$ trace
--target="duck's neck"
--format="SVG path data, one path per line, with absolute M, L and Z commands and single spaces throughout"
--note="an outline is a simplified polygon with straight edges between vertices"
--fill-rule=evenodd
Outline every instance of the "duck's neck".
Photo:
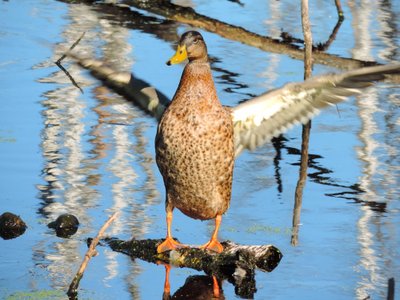
M 182 75 L 181 80 L 175 95 L 173 99 L 179 99 L 185 101 L 201 101 L 208 102 L 212 104 L 219 101 L 217 96 L 215 87 L 209 63 L 205 61 L 200 61 L 196 60 L 188 63 L 185 67 Z

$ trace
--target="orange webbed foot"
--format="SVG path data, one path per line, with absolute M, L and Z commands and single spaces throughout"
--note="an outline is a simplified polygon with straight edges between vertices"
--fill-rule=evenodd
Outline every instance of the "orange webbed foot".
M 189 247 L 176 241 L 171 237 L 167 237 L 157 248 L 157 253 L 160 253 L 165 252 L 170 250 L 174 250 Z
M 199 248 L 201 249 L 210 250 L 219 253 L 221 253 L 224 249 L 221 243 L 216 239 L 211 239 L 211 240 Z

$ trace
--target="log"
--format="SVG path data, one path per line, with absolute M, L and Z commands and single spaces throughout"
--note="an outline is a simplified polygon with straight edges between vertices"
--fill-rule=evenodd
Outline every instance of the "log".
M 112 19 L 121 23 L 128 28 L 138 29 L 155 35 L 160 39 L 171 42 L 175 42 L 178 37 L 175 32 L 171 33 L 168 29 L 172 27 L 177 27 L 177 24 L 183 23 L 215 33 L 222 37 L 248 45 L 259 49 L 263 51 L 280 54 L 285 54 L 292 58 L 299 60 L 303 60 L 303 50 L 298 46 L 292 43 L 293 38 L 274 39 L 270 37 L 257 34 L 238 26 L 232 25 L 198 13 L 192 7 L 185 7 L 171 3 L 170 1 L 158 0 L 125 0 L 121 3 L 109 2 L 96 2 L 94 8 L 104 13 L 106 19 Z M 367 66 L 378 65 L 373 61 L 367 61 L 350 58 L 346 58 L 324 52 L 328 45 L 322 44 L 314 47 L 314 63 L 326 65 L 345 70 L 350 70 Z M 139 10 L 144 10 L 165 18 L 165 20 L 154 16 L 142 15 L 129 7 L 133 7 Z M 63 0 L 63 2 L 74 4 L 93 4 L 93 1 L 79 0 Z M 291 37 L 289 34 L 282 32 L 282 34 Z M 338 24 L 342 22 L 343 18 L 340 18 Z M 329 43 L 332 42 L 331 37 Z
M 190 268 L 199 271 L 204 271 L 207 275 L 214 276 L 220 280 L 227 280 L 234 285 L 236 294 L 242 297 L 248 297 L 255 293 L 255 270 L 258 269 L 265 272 L 272 272 L 278 265 L 283 256 L 279 249 L 272 245 L 239 245 L 229 241 L 225 241 L 221 243 L 224 247 L 224 251 L 218 254 L 194 247 L 182 248 L 178 250 L 169 251 L 162 253 L 157 253 L 157 247 L 164 239 L 154 239 L 138 240 L 134 239 L 127 241 L 121 240 L 114 238 L 103 239 L 107 245 L 114 251 L 128 255 L 133 259 L 140 259 L 152 263 L 160 264 L 160 262 L 176 266 Z
M 171 3 L 170 1 L 158 0 L 149 0 L 145 1 L 139 0 L 124 0 L 124 4 L 156 14 L 177 22 L 183 23 L 215 33 L 225 38 L 245 44 L 268 52 L 280 54 L 285 54 L 294 59 L 303 60 L 304 56 L 304 51 L 297 46 L 290 44 L 280 40 L 265 36 L 260 35 L 247 30 L 241 27 L 232 25 L 209 17 L 198 13 L 192 7 L 185 7 Z M 367 66 L 378 65 L 373 61 L 364 61 L 351 58 L 344 58 L 321 51 L 317 48 L 313 49 L 313 59 L 314 63 L 330 66 L 344 70 L 350 70 Z

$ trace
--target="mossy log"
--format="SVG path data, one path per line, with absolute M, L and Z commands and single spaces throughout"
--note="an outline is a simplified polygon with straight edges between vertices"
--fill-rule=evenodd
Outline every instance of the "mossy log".
M 242 296 L 248 296 L 254 293 L 255 289 L 255 270 L 258 269 L 266 272 L 270 272 L 276 268 L 280 261 L 283 255 L 274 245 L 262 245 L 258 246 L 250 245 L 239 245 L 229 241 L 221 242 L 224 248 L 223 252 L 218 254 L 194 247 L 183 248 L 163 253 L 157 253 L 157 247 L 163 240 L 157 239 L 138 240 L 134 239 L 127 241 L 111 238 L 104 240 L 112 250 L 128 255 L 133 259 L 138 258 L 151 263 L 161 263 L 170 264 L 179 267 L 191 268 L 199 271 L 203 271 L 208 275 L 217 277 L 220 280 L 227 280 L 234 285 L 236 294 Z

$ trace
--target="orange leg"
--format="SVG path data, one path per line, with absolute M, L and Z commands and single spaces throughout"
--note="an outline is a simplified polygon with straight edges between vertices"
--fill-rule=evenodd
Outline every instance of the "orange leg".
M 166 264 L 165 265 L 165 272 L 166 270 L 165 278 L 163 294 L 163 300 L 165 295 L 165 299 L 169 299 L 170 295 L 170 284 L 169 279 L 170 269 L 171 269 L 170 265 Z
M 213 280 L 213 298 L 219 298 L 220 296 L 220 289 L 217 278 L 214 276 L 212 276 Z
M 166 219 L 167 225 L 167 234 L 166 238 L 163 243 L 160 244 L 157 248 L 157 252 L 160 253 L 167 251 L 181 248 L 186 247 L 186 246 L 178 242 L 173 239 L 171 233 L 172 215 L 172 211 L 167 211 L 167 215 Z
M 222 216 L 221 215 L 217 215 L 215 219 L 215 228 L 211 238 L 209 242 L 208 242 L 199 248 L 206 249 L 219 253 L 220 253 L 223 251 L 223 247 L 217 238 L 218 234 L 218 232 L 222 218 Z

